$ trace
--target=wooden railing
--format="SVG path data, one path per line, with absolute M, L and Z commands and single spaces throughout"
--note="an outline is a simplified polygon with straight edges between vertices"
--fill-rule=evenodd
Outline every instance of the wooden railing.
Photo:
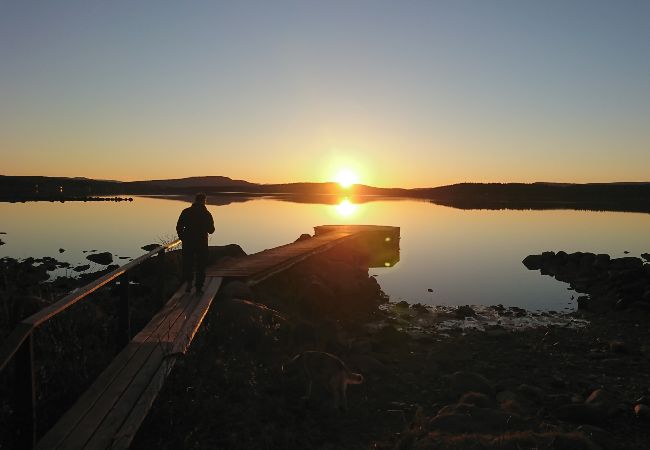
M 118 306 L 118 344 L 122 346 L 127 344 L 131 338 L 128 288 L 129 284 L 128 271 L 155 255 L 160 255 L 161 261 L 165 251 L 179 245 L 182 241 L 177 240 L 162 245 L 84 286 L 72 292 L 51 305 L 22 320 L 0 346 L 0 372 L 4 369 L 13 358 L 16 364 L 15 372 L 16 380 L 13 390 L 16 426 L 19 442 L 15 442 L 21 448 L 33 448 L 35 444 L 36 418 L 36 387 L 33 344 L 33 333 L 35 329 L 53 317 L 64 311 L 101 287 L 119 278 L 120 282 Z

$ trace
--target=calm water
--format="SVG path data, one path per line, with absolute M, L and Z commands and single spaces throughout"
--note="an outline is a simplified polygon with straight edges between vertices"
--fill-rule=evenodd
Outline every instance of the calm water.
M 575 304 L 564 284 L 526 269 L 520 261 L 527 255 L 547 250 L 586 251 L 621 256 L 628 250 L 633 257 L 650 250 L 650 214 L 573 211 L 513 211 L 461 210 L 413 200 L 387 200 L 355 205 L 345 201 L 338 205 L 301 204 L 274 200 L 255 200 L 222 206 L 208 205 L 215 219 L 217 230 L 210 240 L 212 246 L 238 242 L 248 254 L 290 242 L 302 233 L 312 233 L 314 225 L 348 223 L 401 226 L 401 261 L 393 268 L 372 270 L 386 293 L 394 300 L 452 305 L 471 304 L 502 304 L 534 309 L 573 309 Z M 160 242 L 174 237 L 176 219 L 186 203 L 170 199 L 137 198 L 131 203 L 0 203 L 0 231 L 8 233 L 0 236 L 7 244 L 0 247 L 0 256 L 27 257 L 50 256 L 75 264 L 86 264 L 84 250 L 111 251 L 114 255 L 134 257 L 145 252 L 139 249 L 143 244 Z M 60 255 L 59 248 L 67 250 Z

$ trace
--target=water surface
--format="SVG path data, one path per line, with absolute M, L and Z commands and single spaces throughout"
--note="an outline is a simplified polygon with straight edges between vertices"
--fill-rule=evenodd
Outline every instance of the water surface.
M 526 255 L 548 250 L 585 251 L 621 256 L 627 251 L 636 256 L 650 250 L 650 214 L 564 210 L 462 210 L 414 200 L 385 200 L 354 205 L 345 199 L 336 205 L 310 204 L 267 199 L 208 206 L 215 219 L 217 232 L 209 239 L 212 246 L 238 242 L 248 254 L 287 243 L 303 233 L 312 233 L 314 225 L 331 224 L 375 224 L 401 227 L 401 260 L 395 267 L 371 270 L 392 300 L 452 305 L 470 304 L 518 306 L 530 309 L 547 309 L 562 310 L 576 307 L 565 284 L 526 269 L 521 262 Z M 117 256 L 135 257 L 143 253 L 141 245 L 174 239 L 176 219 L 187 203 L 178 200 L 141 197 L 132 202 L 0 203 L 0 230 L 6 245 L 0 246 L 0 255 L 20 258 L 50 256 L 75 264 L 86 264 L 84 250 L 110 251 Z

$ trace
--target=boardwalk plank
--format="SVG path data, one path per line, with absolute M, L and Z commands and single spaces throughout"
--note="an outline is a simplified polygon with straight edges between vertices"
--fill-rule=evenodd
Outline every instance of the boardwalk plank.
M 150 323 L 134 337 L 134 338 L 116 357 L 98 377 L 95 381 L 80 397 L 71 408 L 62 417 L 43 437 L 38 443 L 37 448 L 42 449 L 48 449 L 57 448 L 94 405 L 108 387 L 123 369 L 136 354 L 141 344 L 150 339 L 159 326 L 178 305 L 183 296 L 183 291 L 179 289 L 160 312 L 156 314 Z

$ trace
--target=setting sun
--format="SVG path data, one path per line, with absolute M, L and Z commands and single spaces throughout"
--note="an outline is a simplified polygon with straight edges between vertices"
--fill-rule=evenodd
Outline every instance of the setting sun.
M 336 174 L 335 180 L 340 186 L 344 188 L 348 188 L 355 184 L 359 182 L 359 178 L 356 173 L 349 169 L 342 169 Z

